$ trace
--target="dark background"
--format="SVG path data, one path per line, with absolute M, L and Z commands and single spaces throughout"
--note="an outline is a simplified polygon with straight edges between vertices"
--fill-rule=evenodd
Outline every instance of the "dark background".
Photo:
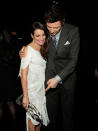
M 91 126 L 89 122 L 89 126 L 87 126 L 87 121 L 90 121 L 92 115 L 91 110 L 92 97 L 93 93 L 93 89 L 95 88 L 94 81 L 94 76 L 93 72 L 95 60 L 96 55 L 98 55 L 97 50 L 97 43 L 91 42 L 92 37 L 94 32 L 91 31 L 92 25 L 92 19 L 95 23 L 94 15 L 96 14 L 92 12 L 96 9 L 97 9 L 96 4 L 96 0 L 95 2 L 95 6 L 93 6 L 93 3 L 89 1 L 75 1 L 67 0 L 69 1 L 64 0 L 60 0 L 59 4 L 60 3 L 64 9 L 66 13 L 66 21 L 79 27 L 80 35 L 80 53 L 79 57 L 78 70 L 79 86 L 77 90 L 77 108 L 76 110 L 77 114 L 76 118 L 77 130 L 83 128 L 84 126 L 89 127 Z M 29 26 L 32 22 L 33 21 L 38 20 L 43 21 L 43 17 L 44 11 L 47 7 L 52 1 L 50 0 L 43 1 L 41 0 L 40 1 L 36 0 L 37 1 L 32 1 L 31 3 L 28 1 L 22 3 L 14 1 L 10 3 L 1 3 L 0 6 L 0 26 L 5 25 L 11 29 L 17 31 L 20 36 L 21 37 L 25 37 L 25 40 L 29 30 Z
M 7 3 L 0 4 L 0 10 L 1 14 L 0 12 L 1 17 L 0 22 L 7 25 L 8 26 L 17 30 L 20 32 L 25 33 L 28 29 L 29 24 L 33 21 L 38 20 L 42 21 L 43 19 L 44 10 L 46 9 L 48 5 L 52 3 L 52 0 L 41 1 L 35 0 L 37 1 L 32 1 L 31 3 L 27 1 L 28 2 L 19 3 L 21 2 L 16 2 L 14 1 L 7 4 Z M 74 1 L 75 2 L 69 1 L 71 0 L 67 1 L 64 1 L 60 0 L 59 2 L 62 7 L 66 13 L 66 21 L 70 22 L 76 25 L 80 26 L 81 12 L 81 4 L 79 1 L 78 3 Z

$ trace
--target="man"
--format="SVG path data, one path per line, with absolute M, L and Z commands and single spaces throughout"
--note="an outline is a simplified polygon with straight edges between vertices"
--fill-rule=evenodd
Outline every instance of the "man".
M 79 35 L 78 28 L 72 25 L 65 23 L 65 17 L 62 12 L 60 8 L 57 4 L 53 4 L 45 13 L 45 21 L 47 28 L 49 32 L 50 42 L 48 54 L 48 60 L 46 68 L 46 84 L 47 88 L 46 88 L 47 108 L 50 120 L 50 123 L 48 127 L 48 131 L 57 131 L 58 127 L 56 126 L 59 124 L 60 130 L 65 131 L 73 131 L 73 126 L 74 104 L 76 83 L 77 81 L 76 70 L 78 58 L 79 51 L 80 45 L 80 40 Z M 57 125 L 57 120 L 60 118 L 61 123 L 59 123 Z M 54 40 L 54 36 L 55 38 L 55 43 Z M 59 116 L 57 115 L 60 114 Z M 61 124 L 62 122 L 62 126 Z
M 47 28 L 49 32 L 50 41 L 47 59 L 46 72 L 46 101 L 48 113 L 49 115 L 50 123 L 47 128 L 48 131 L 73 131 L 73 122 L 74 108 L 75 92 L 77 81 L 77 75 L 76 77 L 77 72 L 76 70 L 80 45 L 80 39 L 79 35 L 78 28 L 70 24 L 66 23 L 65 22 L 65 17 L 59 6 L 59 5 L 54 3 L 53 5 L 46 10 L 44 17 Z M 60 121 L 57 120 L 60 119 Z

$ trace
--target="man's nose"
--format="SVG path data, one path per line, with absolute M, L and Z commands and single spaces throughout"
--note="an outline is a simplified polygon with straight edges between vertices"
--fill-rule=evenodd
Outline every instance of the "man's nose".
M 51 29 L 50 32 L 53 33 L 54 31 L 54 29 Z

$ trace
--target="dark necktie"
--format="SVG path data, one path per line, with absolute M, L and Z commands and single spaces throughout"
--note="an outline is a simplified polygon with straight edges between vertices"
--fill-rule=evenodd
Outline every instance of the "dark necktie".
M 55 37 L 56 36 L 52 37 L 52 42 L 56 48 L 56 42 L 57 42 Z

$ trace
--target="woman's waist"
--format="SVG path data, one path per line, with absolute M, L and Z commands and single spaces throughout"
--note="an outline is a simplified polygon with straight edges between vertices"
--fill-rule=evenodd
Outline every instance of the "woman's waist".
M 29 93 L 38 92 L 40 92 L 44 90 L 45 89 L 44 85 L 44 81 L 40 83 L 38 82 L 31 84 L 33 83 L 29 84 L 28 82 L 28 89 Z
M 32 68 L 36 69 L 34 68 L 38 69 L 42 68 L 41 69 L 43 68 L 43 70 L 46 66 L 46 64 L 31 64 L 29 66 L 32 70 Z

